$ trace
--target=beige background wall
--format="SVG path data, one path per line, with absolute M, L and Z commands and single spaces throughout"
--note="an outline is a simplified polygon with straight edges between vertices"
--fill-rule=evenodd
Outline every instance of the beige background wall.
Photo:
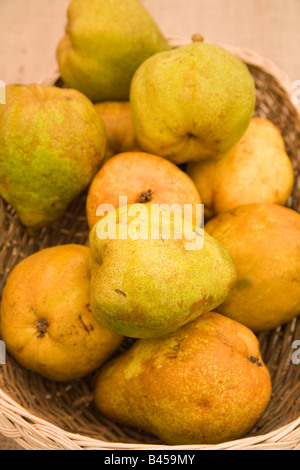
M 291 81 L 300 80 L 300 0 L 141 0 L 156 20 L 166 36 L 181 36 L 190 37 L 194 32 L 199 32 L 211 41 L 221 42 L 252 49 L 271 60 L 289 76 Z M 21 83 L 40 82 L 57 68 L 55 54 L 57 44 L 63 33 L 66 20 L 66 10 L 70 0 L 0 0 L 0 79 L 8 83 Z M 17 445 L 12 439 L 8 439 L 0 435 L 0 449 L 19 449 Z
M 300 0 L 141 0 L 151 13 L 167 36 L 184 36 L 189 37 L 195 32 L 201 32 L 208 40 L 227 43 L 252 49 L 275 62 L 293 81 L 300 78 Z M 56 68 L 55 50 L 58 42 L 63 33 L 66 20 L 66 11 L 70 0 L 0 0 L 0 79 L 8 83 L 26 83 L 35 81 L 39 82 Z

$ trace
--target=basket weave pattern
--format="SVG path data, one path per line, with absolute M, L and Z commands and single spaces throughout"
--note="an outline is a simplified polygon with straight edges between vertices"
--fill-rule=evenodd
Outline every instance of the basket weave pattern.
M 126 428 L 103 418 L 96 409 L 92 400 L 94 373 L 79 381 L 66 384 L 55 383 L 23 368 L 11 357 L 7 355 L 7 364 L 0 366 L 0 431 L 6 436 L 14 439 L 25 449 L 107 449 L 111 450 L 126 449 L 170 449 L 164 443 L 135 429 Z M 273 390 L 271 401 L 263 416 L 247 436 L 241 439 L 216 445 L 172 446 L 172 449 L 270 449 L 287 450 L 300 448 L 300 365 L 293 364 L 292 359 L 293 350 L 292 345 L 293 341 L 300 340 L 300 316 L 282 327 L 258 335 L 262 356 L 271 373 Z M 292 89 L 288 79 L 274 64 L 251 51 L 222 45 L 239 57 L 247 64 L 256 84 L 257 94 L 256 114 L 266 117 L 275 123 L 281 131 L 295 171 L 295 187 L 287 205 L 300 212 L 300 112 L 291 101 Z M 0 199 L 0 294 L 11 269 L 25 257 L 48 246 L 72 243 L 87 244 L 89 232 L 85 212 L 86 193 L 82 193 L 71 205 L 62 219 L 49 229 L 44 229 L 34 238 L 28 235 L 25 229 L 19 221 L 13 209 Z M 172 38 L 171 43 L 175 46 L 183 45 L 191 41 L 182 38 Z M 59 76 L 56 72 L 43 83 L 51 86 Z

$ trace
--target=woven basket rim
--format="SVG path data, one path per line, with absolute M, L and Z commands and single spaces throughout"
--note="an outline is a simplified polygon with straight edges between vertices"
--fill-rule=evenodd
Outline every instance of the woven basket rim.
M 0 431 L 3 435 L 13 439 L 24 448 L 29 450 L 40 449 L 45 450 L 52 449 L 79 450 L 83 449 L 114 450 L 145 450 L 149 449 L 168 450 L 250 450 L 295 450 L 300 447 L 300 416 L 286 425 L 267 433 L 212 445 L 182 445 L 178 446 L 109 442 L 66 431 L 47 421 L 32 414 L 8 395 L 0 387 Z M 211 42 L 228 50 L 240 58 L 246 63 L 257 67 L 273 77 L 281 87 L 283 93 L 295 110 L 300 130 L 300 104 L 298 107 L 292 100 L 292 85 L 288 76 L 271 61 L 250 49 L 228 45 L 223 43 Z M 191 43 L 193 38 L 171 36 L 168 40 L 172 46 L 177 47 Z M 53 85 L 59 77 L 59 70 L 54 70 L 40 83 L 45 86 Z
M 15 423 L 17 430 L 20 426 L 24 427 L 26 438 L 26 432 L 30 427 L 30 437 L 29 442 L 40 438 L 44 438 L 45 442 L 40 442 L 41 448 L 48 449 L 50 443 L 50 447 L 72 449 L 72 448 L 107 449 L 123 450 L 130 449 L 142 450 L 153 449 L 162 450 L 166 449 L 179 450 L 216 450 L 229 449 L 233 450 L 266 448 L 266 446 L 270 446 L 281 449 L 299 444 L 300 438 L 300 417 L 276 430 L 271 431 L 268 433 L 239 439 L 228 442 L 224 442 L 213 445 L 184 445 L 168 446 L 170 445 L 136 444 L 105 441 L 66 431 L 51 423 L 44 419 L 38 417 L 29 412 L 10 397 L 8 397 L 0 388 L 0 429 L 2 433 L 8 437 L 12 437 L 20 442 L 23 437 L 20 431 L 14 432 L 11 428 L 1 427 L 8 420 Z M 287 443 L 283 440 L 287 435 L 289 438 Z M 22 442 L 23 446 L 28 448 L 28 443 Z

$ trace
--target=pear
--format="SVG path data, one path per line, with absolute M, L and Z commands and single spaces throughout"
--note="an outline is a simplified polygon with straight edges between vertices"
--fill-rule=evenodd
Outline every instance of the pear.
M 90 232 L 91 304 L 92 311 L 99 323 L 113 331 L 127 337 L 141 338 L 161 336 L 173 331 L 223 302 L 231 292 L 236 280 L 236 270 L 226 249 L 203 231 L 200 227 L 195 228 L 188 220 L 183 218 L 179 213 L 156 204 L 146 203 L 138 203 L 111 210 L 94 225 Z
M 0 194 L 16 211 L 22 223 L 33 233 L 43 227 L 50 226 L 63 214 L 72 200 L 87 187 L 103 161 L 106 148 L 106 134 L 104 125 L 90 100 L 81 93 L 75 90 L 31 84 L 32 85 L 8 85 L 6 91 L 6 104 L 0 106 Z
M 100 115 L 105 126 L 107 137 L 107 147 L 104 161 L 106 161 L 113 156 L 123 152 L 140 150 L 136 137 L 135 131 L 132 123 L 130 105 L 129 101 L 104 101 L 95 104 L 95 109 Z
M 66 85 L 82 92 L 94 102 L 109 100 L 128 100 L 131 79 L 135 71 L 144 60 L 153 54 L 170 48 L 169 44 L 152 17 L 139 0 L 72 0 L 68 9 L 68 19 L 65 34 L 59 43 L 57 49 L 57 59 L 61 76 Z
M 144 151 L 162 156 L 177 164 L 211 158 L 218 158 L 221 153 L 226 151 L 238 142 L 248 127 L 255 107 L 255 83 L 245 63 L 226 50 L 218 46 L 203 42 L 194 42 L 190 44 L 156 54 L 144 61 L 135 73 L 131 83 L 130 96 L 132 119 L 140 146 Z
M 109 158 L 94 177 L 89 187 L 86 203 L 87 220 L 90 228 L 100 219 L 97 215 L 97 208 L 102 204 L 110 204 L 113 208 L 117 208 L 121 201 L 125 201 L 122 205 L 140 202 L 151 202 L 151 204 L 161 204 L 166 203 L 169 207 L 178 208 L 180 213 L 184 212 L 185 203 L 192 207 L 192 222 L 196 225 L 201 225 L 203 213 L 200 196 L 193 182 L 184 171 L 171 162 L 161 157 L 141 152 L 124 152 Z
M 257 338 L 248 328 L 233 320 L 214 312 L 208 312 L 177 331 L 163 337 L 137 340 L 131 348 L 102 367 L 96 379 L 94 395 L 96 406 L 104 416 L 116 422 L 141 429 L 158 437 L 167 444 L 174 445 L 201 444 L 215 444 L 243 437 L 255 424 L 263 414 L 271 398 L 271 381 L 269 372 L 261 357 L 259 344 Z
M 45 248 L 30 255 L 18 263 L 10 273 L 4 288 L 0 308 L 0 322 L 1 338 L 5 343 L 8 352 L 23 366 L 49 379 L 61 382 L 77 380 L 93 372 L 105 362 L 121 345 L 123 338 L 100 325 L 92 314 L 89 301 L 90 293 L 89 248 L 78 244 L 67 244 Z
M 198 190 L 202 197 L 205 208 L 205 217 L 210 218 L 222 212 L 226 212 L 244 204 L 257 203 L 269 203 L 285 205 L 292 191 L 294 183 L 294 172 L 292 163 L 286 151 L 284 140 L 277 126 L 267 119 L 256 115 L 251 121 L 247 130 L 239 142 L 227 152 L 222 155 L 220 159 L 191 162 L 187 165 L 186 171 L 195 183 Z
M 227 248 L 234 262 L 237 272 L 237 282 L 230 296 L 218 308 L 219 312 L 242 323 L 255 332 L 271 330 L 288 322 L 300 314 L 300 259 L 299 255 L 300 239 L 300 214 L 295 210 L 275 204 L 264 204 L 254 203 L 240 206 L 228 212 L 221 213 L 208 221 L 205 226 L 205 230 Z

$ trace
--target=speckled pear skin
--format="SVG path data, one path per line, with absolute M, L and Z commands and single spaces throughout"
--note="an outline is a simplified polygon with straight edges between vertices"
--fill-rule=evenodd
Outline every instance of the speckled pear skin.
M 124 336 L 137 338 L 158 337 L 173 331 L 220 304 L 229 296 L 236 281 L 236 270 L 226 249 L 211 237 L 203 233 L 202 229 L 197 228 L 197 234 L 204 235 L 202 248 L 191 250 L 185 238 L 177 239 L 175 234 L 179 224 L 183 224 L 181 216 L 171 211 L 171 227 L 169 239 L 163 238 L 164 218 L 159 221 L 159 237 L 155 239 L 148 238 L 135 240 L 129 237 L 123 239 L 119 236 L 115 239 L 99 239 L 97 232 L 98 223 L 108 227 L 116 216 L 117 226 L 125 230 L 125 234 L 130 233 L 130 224 L 136 222 L 130 211 L 133 206 L 142 206 L 148 215 L 149 234 L 155 223 L 152 218 L 155 210 L 151 204 L 137 204 L 122 207 L 116 211 L 111 211 L 99 222 L 94 225 L 90 233 L 91 307 L 94 315 L 102 325 Z M 128 219 L 128 223 L 124 222 L 124 214 Z
M 164 442 L 171 445 L 206 444 L 215 444 L 243 437 L 259 419 L 265 410 L 270 400 L 272 386 L 269 371 L 262 359 L 257 338 L 249 329 L 233 320 L 214 312 L 208 312 L 177 331 L 161 338 L 143 339 L 137 340 L 133 346 L 118 357 L 110 361 L 100 370 L 95 383 L 95 404 L 104 416 L 116 422 L 129 426 L 134 426 L 160 438 Z
M 47 87 L 35 84 L 29 85 L 9 85 L 6 89 L 6 104 L 0 106 L 0 194 L 16 211 L 21 221 L 30 231 L 34 232 L 45 226 L 49 226 L 62 216 L 67 207 L 76 196 L 87 187 L 103 161 L 106 147 L 106 135 L 104 125 L 90 100 L 76 90 Z
M 72 0 L 68 10 L 68 18 L 65 35 L 60 42 L 57 49 L 57 58 L 61 75 L 67 85 L 82 92 L 94 102 L 113 100 L 128 100 L 131 79 L 135 71 L 144 60 L 153 54 L 171 48 L 158 26 L 144 6 L 139 0 Z
M 217 157 L 237 143 L 247 129 L 254 111 L 256 99 L 254 81 L 246 65 L 231 53 L 215 45 L 201 42 L 194 43 L 154 55 L 143 62 L 136 72 L 131 82 L 130 98 L 132 119 L 140 146 L 144 151 L 162 156 L 177 164 Z

